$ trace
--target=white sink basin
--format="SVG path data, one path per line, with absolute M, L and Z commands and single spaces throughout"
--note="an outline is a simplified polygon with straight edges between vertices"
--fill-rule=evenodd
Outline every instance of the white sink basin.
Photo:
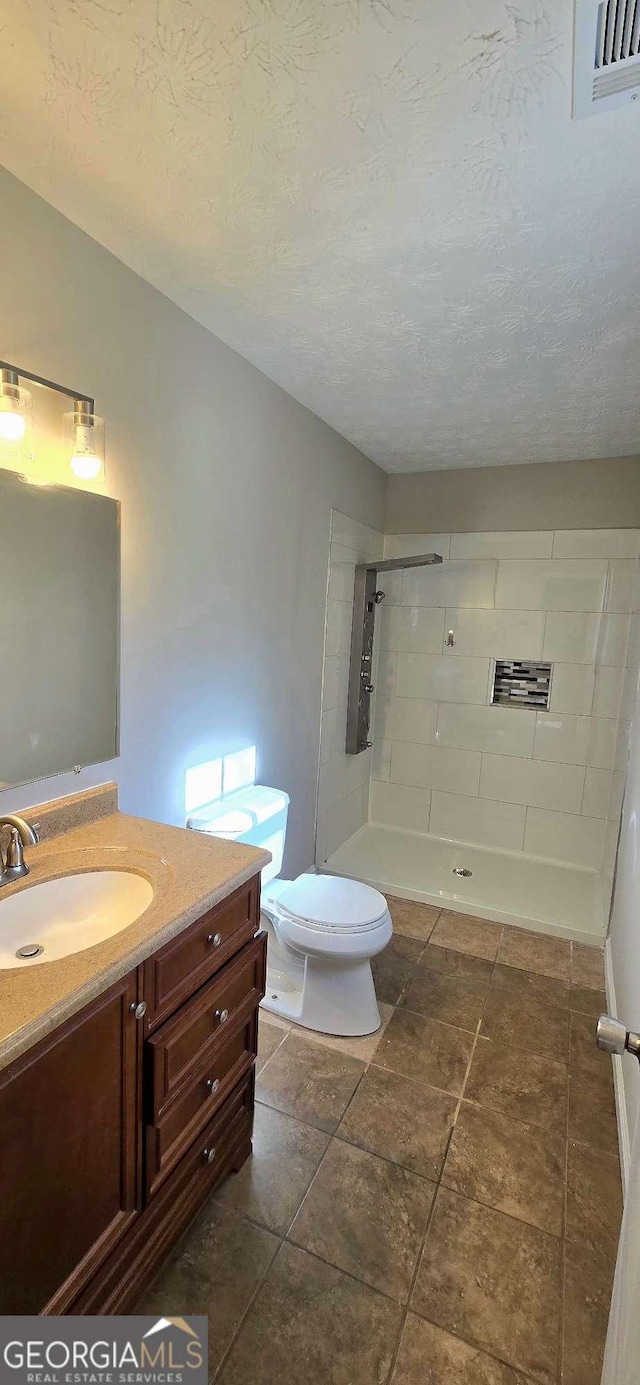
M 132 872 L 107 870 L 86 872 L 26 886 L 4 900 L 0 889 L 0 969 L 18 968 L 60 959 L 91 947 L 120 932 L 131 924 L 147 909 L 153 898 L 153 888 L 145 878 Z M 20 949 L 33 950 L 33 955 L 17 955 Z

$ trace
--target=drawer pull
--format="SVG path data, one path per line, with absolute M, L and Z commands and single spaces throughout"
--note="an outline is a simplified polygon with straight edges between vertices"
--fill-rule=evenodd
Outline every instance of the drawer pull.
M 229 1016 L 229 1010 L 225 1008 L 223 1009 L 217 1009 L 214 1014 L 214 1021 L 220 1025 L 224 1023 L 228 1020 Z
M 206 1085 L 208 1088 L 211 1096 L 215 1095 L 219 1089 L 220 1085 L 220 1079 L 216 1078 L 212 1078 L 207 1080 Z
M 209 934 L 207 937 L 207 942 L 215 948 L 219 948 L 222 942 L 222 935 L 218 932 L 214 934 Z
M 206 1147 L 203 1151 L 203 1157 L 205 1162 L 210 1165 L 214 1162 L 216 1155 L 216 1151 L 215 1147 Z
M 147 1004 L 144 1000 L 138 1003 L 134 1002 L 130 1004 L 130 1010 L 136 1020 L 140 1020 L 145 1016 L 147 1008 Z

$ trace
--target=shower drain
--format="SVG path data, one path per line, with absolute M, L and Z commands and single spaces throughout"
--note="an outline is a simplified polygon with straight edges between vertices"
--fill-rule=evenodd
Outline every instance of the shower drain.
M 470 869 L 461 867 L 457 867 L 453 868 L 452 873 L 458 877 L 467 878 L 471 877 L 473 873 Z
M 15 956 L 20 959 L 32 959 L 40 955 L 44 952 L 44 947 L 39 944 L 32 943 L 21 946 L 15 953 Z

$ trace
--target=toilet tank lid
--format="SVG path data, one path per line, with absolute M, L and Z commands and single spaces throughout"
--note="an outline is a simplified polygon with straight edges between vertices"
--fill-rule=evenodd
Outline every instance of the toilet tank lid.
M 243 833 L 260 823 L 265 822 L 289 806 L 289 797 L 284 791 L 261 785 L 250 785 L 233 792 L 201 808 L 187 819 L 187 826 L 192 829 L 236 839 Z
M 288 884 L 279 892 L 277 902 L 292 916 L 318 926 L 356 929 L 369 925 L 384 917 L 387 911 L 387 903 L 383 895 L 372 887 L 352 879 L 322 874 L 304 874 Z

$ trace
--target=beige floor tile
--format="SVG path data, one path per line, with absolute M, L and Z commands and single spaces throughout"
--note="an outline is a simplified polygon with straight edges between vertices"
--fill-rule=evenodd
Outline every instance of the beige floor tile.
M 258 1074 L 284 1040 L 286 1031 L 270 1024 L 265 1024 L 260 1020 L 258 1032 L 258 1049 L 256 1063 L 256 1073 Z
M 607 1003 L 606 994 L 603 990 L 576 985 L 571 987 L 569 1001 L 571 1009 L 584 1014 L 596 1020 L 602 1014 L 607 1012 Z
M 364 1064 L 350 1056 L 289 1033 L 257 1078 L 256 1097 L 260 1101 L 317 1128 L 331 1133 L 335 1130 L 364 1070 Z
M 263 1008 L 259 1009 L 259 1022 L 260 1026 L 268 1025 L 279 1029 L 288 1032 L 292 1026 L 290 1021 Z
M 220 1385 L 319 1385 L 383 1385 L 387 1378 L 401 1327 L 402 1309 L 398 1304 L 294 1246 L 284 1243 L 256 1298 L 220 1376 Z
M 375 1064 L 457 1095 L 462 1093 L 468 1064 L 474 1041 L 472 1034 L 399 1008 L 394 1012 L 376 1050 Z
M 402 1007 L 459 1028 L 475 1033 L 483 1012 L 489 984 L 472 982 L 427 967 L 420 962 L 411 975 L 400 1002 Z
M 497 962 L 493 971 L 492 986 L 543 999 L 548 1002 L 552 1001 L 563 1008 L 569 1008 L 570 1000 L 570 988 L 567 981 Z
M 613 1279 L 614 1262 L 590 1248 L 568 1242 L 565 1249 L 564 1318 L 562 1362 L 562 1385 L 600 1385 Z
M 601 1091 L 608 1093 L 613 1085 L 613 1062 L 610 1054 L 598 1048 L 596 1038 L 596 1018 L 573 1011 L 571 1015 L 570 1064 L 571 1070 L 599 1087 Z
M 612 1260 L 616 1257 L 622 1211 L 622 1193 L 619 1161 L 616 1157 L 570 1142 L 568 1148 L 566 1228 L 567 1239 L 588 1246 Z
M 336 1139 L 332 1142 L 289 1233 L 289 1240 L 400 1302 L 406 1304 L 436 1187 L 403 1167 Z
M 430 938 L 433 943 L 455 951 L 459 951 L 495 962 L 502 933 L 502 925 L 473 916 L 444 910 Z
M 492 1354 L 544 1385 L 555 1385 L 560 1333 L 561 1245 L 557 1238 L 445 1189 L 440 1188 L 411 1302 L 411 1309 L 449 1331 Z
M 603 951 L 599 947 L 583 945 L 573 942 L 572 947 L 571 980 L 573 985 L 595 989 L 604 990 L 604 962 Z
M 570 1140 L 586 1145 L 617 1157 L 619 1149 L 614 1087 L 612 1081 L 607 1085 L 599 1085 L 595 1091 L 593 1079 L 569 1068 L 569 1110 L 568 1135 Z
M 441 1171 L 457 1107 L 458 1098 L 373 1065 L 368 1068 L 345 1114 L 338 1130 L 338 1136 L 362 1148 L 398 1163 L 427 1178 L 437 1179 Z
M 395 1368 L 391 1380 L 391 1385 L 528 1385 L 525 1377 L 477 1348 L 469 1345 L 415 1314 L 408 1313 Z
M 258 1102 L 256 1106 L 253 1136 L 253 1155 L 245 1163 L 240 1171 L 226 1179 L 217 1195 L 220 1202 L 253 1220 L 259 1222 L 278 1235 L 285 1235 L 316 1172 L 330 1139 L 328 1135 Z
M 416 939 L 399 935 L 393 937 L 384 951 L 372 960 L 372 970 L 375 988 L 378 1001 L 391 1005 L 396 1005 L 408 980 L 425 947 L 424 943 Z
M 552 1002 L 547 1002 L 538 997 L 518 994 L 514 992 L 496 988 L 491 990 L 487 999 L 481 1025 L 481 1034 L 495 1041 L 521 1050 L 525 1053 L 535 1053 L 563 1063 L 568 1062 L 569 1040 L 569 1013 Z
M 465 1098 L 519 1121 L 564 1135 L 567 1122 L 567 1066 L 552 1060 L 490 1040 L 476 1046 L 465 1090 Z
M 364 1063 L 370 1062 L 393 1012 L 392 1006 L 379 1001 L 378 1005 L 381 1021 L 379 1029 L 372 1034 L 361 1037 L 338 1036 L 325 1034 L 317 1031 L 310 1030 L 302 1026 L 292 1025 L 289 1032 L 308 1042 L 322 1046 L 357 1059 Z
M 430 936 L 440 914 L 440 908 L 393 896 L 386 895 L 395 934 L 412 937 L 426 942 Z
M 209 1324 L 209 1366 L 212 1373 L 217 1368 L 235 1333 L 254 1293 L 280 1245 L 277 1238 L 210 1200 L 200 1213 L 175 1252 L 146 1291 L 136 1308 L 136 1313 L 148 1315 L 207 1315 Z
M 556 1236 L 561 1234 L 564 1202 L 565 1136 L 542 1131 L 485 1108 L 462 1102 L 446 1159 L 442 1180 L 444 1186 Z
M 439 971 L 466 981 L 482 985 L 490 983 L 494 968 L 494 963 L 489 960 L 469 955 L 463 952 L 450 949 L 435 943 L 429 943 L 422 955 L 421 962 L 429 969 Z
M 499 947 L 497 959 L 499 963 L 569 982 L 570 973 L 571 945 L 567 940 L 540 934 L 531 931 L 505 927 Z

